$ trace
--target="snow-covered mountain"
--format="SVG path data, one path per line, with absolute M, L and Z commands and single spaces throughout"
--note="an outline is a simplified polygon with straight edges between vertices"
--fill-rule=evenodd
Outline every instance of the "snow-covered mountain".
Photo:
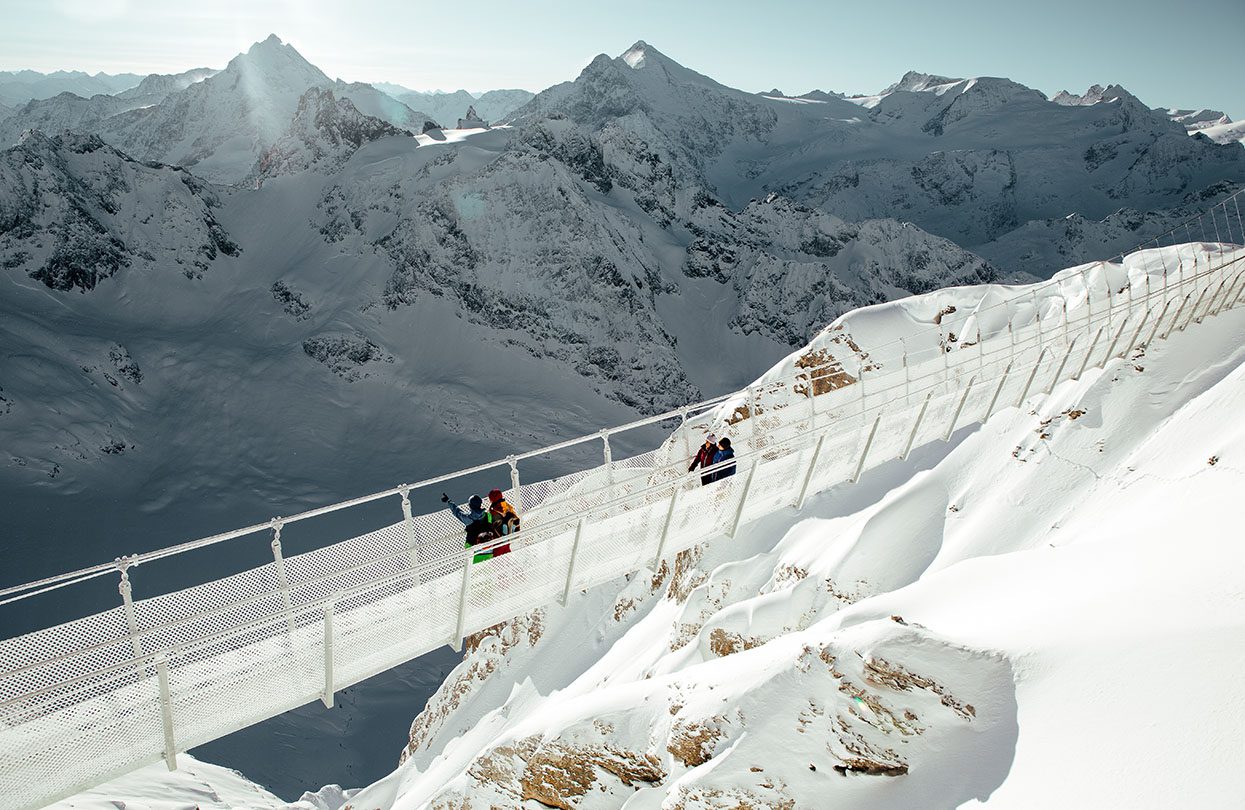
M 33 99 L 46 99 L 67 92 L 86 98 L 98 94 L 113 94 L 134 87 L 144 77 L 130 73 L 111 75 L 102 72 L 92 75 L 79 71 L 57 71 L 47 74 L 29 70 L 15 71 L 0 71 L 0 102 L 12 106 L 19 106 Z
M 20 145 L 0 154 L 0 263 L 7 268 L 23 267 L 29 276 L 56 290 L 85 292 L 123 269 L 142 278 L 153 272 L 168 272 L 174 268 L 187 278 L 199 278 L 218 255 L 235 256 L 238 250 L 212 215 L 221 202 L 205 183 L 184 170 L 134 161 L 94 136 L 61 135 L 51 138 L 36 130 L 26 135 Z
M 575 81 L 548 89 L 514 115 L 516 121 L 562 114 L 593 134 L 612 164 L 646 188 L 650 206 L 672 219 L 694 191 L 675 191 L 690 178 L 733 209 L 773 191 L 852 221 L 885 216 L 907 221 L 975 250 L 1029 221 L 1061 218 L 1072 212 L 1098 220 L 1126 204 L 1141 209 L 1170 209 L 1218 182 L 1245 183 L 1245 151 L 1185 136 L 1184 128 L 1115 87 L 1111 103 L 1068 105 L 1052 103 L 1036 91 L 1001 78 L 955 79 L 912 72 L 878 95 L 842 98 L 827 94 L 817 100 L 744 94 L 685 68 L 642 41 L 615 60 L 601 55 Z M 1035 268 L 1049 276 L 1060 264 Z
M 442 91 L 422 92 L 391 84 L 376 84 L 379 89 L 414 109 L 422 110 L 435 121 L 446 127 L 452 126 L 457 119 L 464 117 L 467 109 L 474 106 L 480 117 L 491 123 L 497 123 L 535 97 L 531 91 L 517 89 L 497 89 L 475 94 L 462 90 L 450 92 Z
M 100 137 L 33 135 L 0 160 L 0 241 L 5 251 L 0 281 L 0 490 L 8 494 L 6 576 L 16 581 L 321 504 L 563 439 L 740 386 L 847 310 L 934 289 L 1051 271 L 1097 251 L 1093 240 L 1107 237 L 1122 250 L 1241 183 L 1243 160 L 1134 101 L 1063 107 L 1004 79 L 957 80 L 912 73 L 884 94 L 846 99 L 827 92 L 795 99 L 743 93 L 688 69 L 641 42 L 616 59 L 600 55 L 577 78 L 534 97 L 502 128 L 476 134 L 435 131 L 407 138 L 387 128 L 422 118 L 369 86 L 338 84 L 272 37 L 215 74 L 171 93 L 154 106 L 101 116 Z M 81 245 L 90 246 L 89 261 L 51 262 Z M 197 174 L 245 184 L 228 190 L 197 179 Z M 138 162 L 158 158 L 191 166 L 189 171 Z M 76 115 L 92 98 L 63 103 Z
M 115 94 L 119 99 L 140 101 L 146 103 L 157 103 L 169 95 L 185 89 L 191 85 L 215 75 L 219 71 L 209 68 L 197 68 L 174 74 L 150 74 L 134 87 Z
M 198 70 L 172 76 L 151 77 L 131 95 L 80 98 L 70 95 L 57 96 L 56 104 L 33 103 L 0 123 L 0 135 L 12 142 L 25 130 L 37 128 L 52 133 L 67 129 L 94 133 L 135 158 L 193 168 L 197 175 L 214 182 L 231 183 L 244 179 L 262 153 L 286 133 L 303 92 L 313 87 L 332 89 L 337 96 L 348 98 L 363 113 L 384 119 L 395 126 L 420 132 L 428 118 L 366 84 L 335 82 L 274 35 L 236 57 L 221 72 Z
M 1234 537 L 1245 428 L 1234 416 L 1245 393 L 1245 312 L 1237 309 L 1057 387 L 1032 409 L 1005 409 L 989 422 L 811 500 L 802 510 L 770 515 L 737 534 L 682 553 L 676 558 L 471 637 L 463 661 L 414 723 L 400 768 L 350 799 L 357 807 L 569 807 L 584 808 L 868 807 L 1231 806 L 1240 788 L 1231 740 L 1245 715 L 1232 663 L 1245 655 L 1238 577 L 1245 553 Z M 991 296 L 969 287 L 851 313 L 771 372 L 789 374 L 800 359 L 848 341 L 866 351 L 952 307 L 969 312 Z M 1221 708 L 1191 726 L 1184 701 L 1164 699 L 1189 671 L 1198 672 L 1198 698 Z
M 365 144 L 386 137 L 408 136 L 412 134 L 376 117 L 363 115 L 348 98 L 336 99 L 330 89 L 311 88 L 301 97 L 288 132 L 261 155 L 250 176 L 257 185 L 269 178 L 283 174 L 294 174 L 310 169 L 331 172 L 341 167 L 356 150 Z

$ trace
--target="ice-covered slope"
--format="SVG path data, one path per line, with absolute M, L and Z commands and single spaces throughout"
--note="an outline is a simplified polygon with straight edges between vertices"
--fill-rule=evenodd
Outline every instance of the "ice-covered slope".
M 765 517 L 737 535 L 682 554 L 673 564 L 574 596 L 565 608 L 550 607 L 472 638 L 465 660 L 415 722 L 401 768 L 353 798 L 355 807 L 516 807 L 527 800 L 564 808 L 891 807 L 1230 806 L 1242 787 L 1231 742 L 1245 713 L 1235 673 L 1245 656 L 1245 616 L 1236 575 L 1245 559 L 1233 529 L 1242 518 L 1238 494 L 1245 481 L 1245 428 L 1235 416 L 1245 395 L 1245 312 L 1234 309 L 1055 388 L 1027 409 L 1006 408 L 988 422 L 808 501 L 804 509 Z M 958 304 L 971 310 L 985 291 L 968 287 L 852 313 L 772 373 L 848 334 L 864 351 Z M 1216 707 L 1188 723 L 1188 701 L 1171 699 L 1173 686 L 1195 677 L 1198 704 Z

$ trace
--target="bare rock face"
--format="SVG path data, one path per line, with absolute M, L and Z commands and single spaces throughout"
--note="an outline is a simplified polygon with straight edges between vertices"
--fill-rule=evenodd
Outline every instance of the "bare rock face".
M 94 136 L 62 135 L 51 138 L 34 131 L 0 157 L 0 260 L 7 269 L 20 269 L 53 289 L 86 291 L 126 268 L 150 270 L 174 267 L 190 279 L 201 277 L 219 256 L 236 256 L 239 250 L 214 217 L 221 200 L 208 185 L 184 171 L 170 167 L 136 162 Z
M 247 180 L 248 184 L 260 185 L 268 178 L 313 169 L 324 172 L 335 171 L 364 144 L 386 137 L 409 136 L 409 132 L 380 119 L 362 114 L 348 98 L 337 98 L 330 89 L 312 88 L 301 96 L 287 133 L 261 155 Z

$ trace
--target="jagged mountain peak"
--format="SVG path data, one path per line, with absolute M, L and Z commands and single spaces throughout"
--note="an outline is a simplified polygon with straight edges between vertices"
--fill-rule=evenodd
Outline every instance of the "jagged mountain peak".
M 634 69 L 643 69 L 650 59 L 665 59 L 664 55 L 641 39 L 618 57 Z
M 898 81 L 882 91 L 881 95 L 886 95 L 898 91 L 919 92 L 928 90 L 937 87 L 955 84 L 964 81 L 964 79 L 925 73 L 909 70 Z
M 280 38 L 273 34 L 266 39 L 251 46 L 245 53 L 237 55 L 229 63 L 223 73 L 239 74 L 247 78 L 287 78 L 289 82 L 300 82 L 304 87 L 314 84 L 331 84 L 329 77 L 308 61 L 291 45 L 282 42 Z
M 399 128 L 382 119 L 362 113 L 348 97 L 338 97 L 327 88 L 311 87 L 301 97 L 287 133 L 260 156 L 248 180 L 258 186 L 270 177 L 300 172 L 310 168 L 333 170 L 341 166 L 362 145 L 385 137 L 411 135 L 408 131 Z

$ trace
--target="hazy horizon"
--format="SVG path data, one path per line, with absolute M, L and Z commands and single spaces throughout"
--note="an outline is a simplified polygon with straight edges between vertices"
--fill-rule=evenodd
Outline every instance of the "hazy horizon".
M 775 9 L 726 0 L 709 11 L 642 0 L 620 7 L 591 7 L 555 0 L 524 6 L 485 0 L 466 7 L 378 0 L 346 11 L 326 0 L 218 0 L 186 6 L 143 0 L 0 0 L 7 30 L 0 37 L 0 70 L 79 70 L 89 73 L 175 73 L 198 67 L 222 68 L 233 56 L 274 33 L 331 76 L 349 81 L 393 83 L 421 91 L 520 88 L 535 92 L 573 78 L 600 52 L 615 57 L 641 38 L 680 63 L 733 87 L 756 93 L 776 87 L 793 96 L 814 90 L 875 94 L 909 70 L 959 77 L 1004 76 L 1050 95 L 1064 89 L 1079 94 L 1092 84 L 1120 84 L 1153 107 L 1214 108 L 1241 120 L 1245 112 L 1239 77 L 1245 74 L 1245 51 L 1238 46 L 1245 29 L 1245 5 L 1229 0 L 1195 0 L 1177 7 L 1154 0 L 1091 6 L 1066 0 L 1053 0 L 1037 11 L 972 0 L 917 7 L 881 0 L 865 8 L 841 3 L 791 2 Z

